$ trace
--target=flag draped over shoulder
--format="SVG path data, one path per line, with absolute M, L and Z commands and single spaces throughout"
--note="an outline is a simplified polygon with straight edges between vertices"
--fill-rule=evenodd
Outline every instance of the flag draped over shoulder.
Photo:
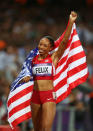
M 71 34 L 68 41 L 67 46 L 62 56 L 59 61 L 56 69 L 56 73 L 54 77 L 54 82 L 53 80 L 54 87 L 57 97 L 56 103 L 58 103 L 66 98 L 71 92 L 71 90 L 77 86 L 82 83 L 87 79 L 88 75 L 88 70 L 86 62 L 86 57 L 83 49 L 80 42 L 76 29 L 75 23 L 74 22 L 72 29 Z M 33 89 L 33 84 L 34 84 L 33 80 L 30 81 L 26 83 L 21 83 L 20 85 L 19 81 L 26 76 L 28 76 L 32 75 L 31 68 L 31 62 L 34 56 L 36 56 L 38 53 L 38 48 L 35 49 L 31 51 L 23 65 L 22 70 L 19 75 L 18 77 L 13 83 L 11 87 L 11 90 L 8 99 L 7 103 L 8 111 L 8 120 L 10 124 L 11 127 L 13 128 L 18 124 L 22 122 L 27 119 L 31 118 L 31 105 L 30 107 L 31 101 L 31 97 Z M 58 48 L 58 47 L 61 42 L 64 35 L 63 36 L 64 32 L 60 38 L 59 36 L 59 39 L 55 41 L 55 45 L 54 49 L 49 53 L 51 53 L 55 52 Z

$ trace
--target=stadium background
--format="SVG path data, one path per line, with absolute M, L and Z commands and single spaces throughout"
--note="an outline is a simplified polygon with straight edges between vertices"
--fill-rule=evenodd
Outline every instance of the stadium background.
M 87 61 L 89 69 L 89 77 L 87 81 L 83 84 L 74 89 L 70 96 L 62 102 L 57 105 L 57 111 L 53 126 L 52 131 L 93 131 L 93 0 L 37 0 L 6 0 L 4 1 L 0 1 L 0 125 L 5 128 L 5 130 L 8 130 L 6 125 L 8 125 L 7 118 L 7 110 L 6 105 L 7 99 L 9 92 L 11 83 L 17 76 L 21 69 L 22 64 L 30 50 L 36 47 L 41 37 L 45 35 L 49 35 L 53 36 L 55 40 L 61 35 L 66 27 L 68 20 L 69 15 L 71 10 L 75 10 L 78 14 L 78 18 L 76 23 L 77 27 L 77 31 L 87 56 Z M 20 124 L 19 125 L 20 131 L 31 131 L 33 126 L 31 120 L 29 120 Z M 1 131 L 1 126 L 0 127 L 0 131 Z

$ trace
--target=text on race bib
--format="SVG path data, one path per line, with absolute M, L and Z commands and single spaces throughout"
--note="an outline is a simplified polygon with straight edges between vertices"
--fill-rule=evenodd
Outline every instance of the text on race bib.
M 51 64 L 46 64 L 48 63 L 44 64 L 36 64 L 34 65 L 32 70 L 33 74 L 38 76 L 39 75 L 51 75 L 52 73 L 52 68 Z

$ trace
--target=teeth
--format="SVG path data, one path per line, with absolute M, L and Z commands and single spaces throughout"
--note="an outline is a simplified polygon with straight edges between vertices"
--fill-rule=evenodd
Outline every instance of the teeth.
M 38 50 L 41 52 L 43 52 L 43 50 Z

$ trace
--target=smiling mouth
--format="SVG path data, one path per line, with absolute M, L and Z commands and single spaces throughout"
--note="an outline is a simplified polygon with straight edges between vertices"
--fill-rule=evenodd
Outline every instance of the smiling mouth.
M 44 51 L 43 50 L 39 50 L 39 53 L 44 53 Z

